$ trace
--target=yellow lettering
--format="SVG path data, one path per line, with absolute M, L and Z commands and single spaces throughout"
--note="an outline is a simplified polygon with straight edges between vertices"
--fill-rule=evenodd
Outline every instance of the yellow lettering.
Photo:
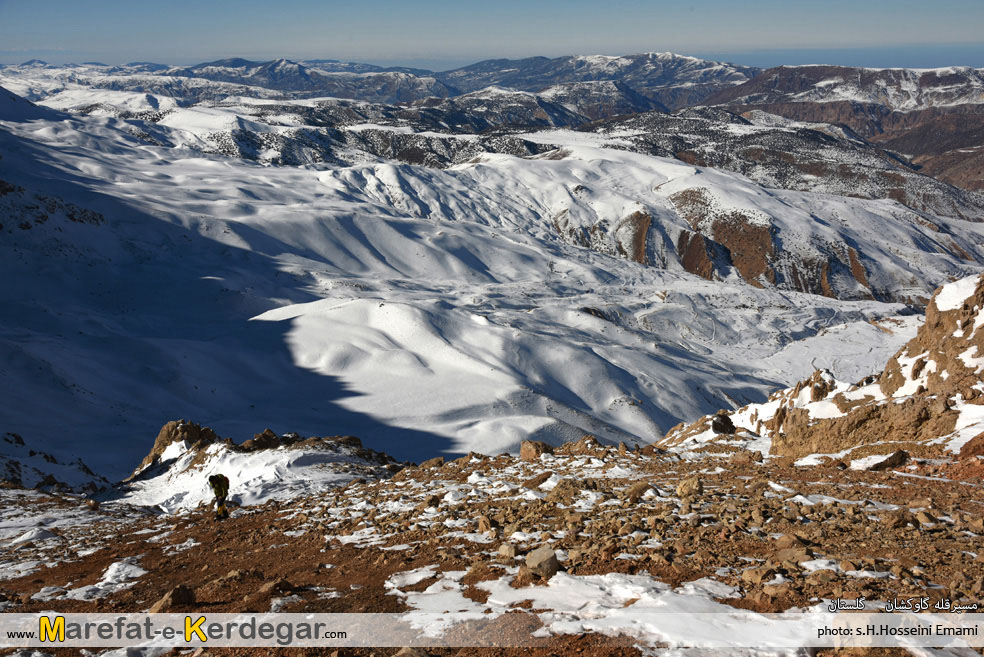
M 206 619 L 204 616 L 199 618 L 198 620 L 193 623 L 190 616 L 185 618 L 185 641 L 189 643 L 192 639 L 192 634 L 195 634 L 203 642 L 207 641 L 207 638 L 201 628 Z
M 40 617 L 40 641 L 56 641 L 64 642 L 65 638 L 65 620 L 63 616 L 56 617 L 53 625 L 47 616 Z

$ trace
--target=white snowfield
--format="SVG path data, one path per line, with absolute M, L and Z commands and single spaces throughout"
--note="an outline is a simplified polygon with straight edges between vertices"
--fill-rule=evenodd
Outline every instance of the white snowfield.
M 470 450 L 496 454 L 530 438 L 558 442 L 590 433 L 609 441 L 652 442 L 679 421 L 758 400 L 824 366 L 847 378 L 876 369 L 909 337 L 905 330 L 889 334 L 868 323 L 903 311 L 899 305 L 833 299 L 752 287 L 733 275 L 714 283 L 683 272 L 671 252 L 685 223 L 667 201 L 672 192 L 694 186 L 706 187 L 721 207 L 739 209 L 779 227 L 788 250 L 853 239 L 875 258 L 868 280 L 921 294 L 975 267 L 924 245 L 938 236 L 896 203 L 765 189 L 738 175 L 596 146 L 571 145 L 550 157 L 487 155 L 445 171 L 385 162 L 342 168 L 268 167 L 185 148 L 156 146 L 130 134 L 143 122 L 62 114 L 26 119 L 6 102 L 0 109 L 0 179 L 25 188 L 0 198 L 15 219 L 0 232 L 0 277 L 22 283 L 1 289 L 0 360 L 1 430 L 16 432 L 54 454 L 80 454 L 95 470 L 121 478 L 143 457 L 162 423 L 184 416 L 241 441 L 266 427 L 308 435 L 358 435 L 366 445 L 405 460 Z M 564 243 L 552 223 L 562 212 L 575 227 L 613 223 L 638 210 L 656 218 L 652 267 Z M 99 225 L 71 220 L 58 208 L 37 220 L 35 193 L 102 213 Z M 966 249 L 976 252 L 982 229 L 977 224 L 938 219 Z
M 272 500 L 286 500 L 308 495 L 316 495 L 327 489 L 343 485 L 361 476 L 380 477 L 379 464 L 371 462 L 349 447 L 328 441 L 319 446 L 293 446 L 238 453 L 221 442 L 207 446 L 201 454 L 182 441 L 175 441 L 160 456 L 160 462 L 135 473 L 136 479 L 100 496 L 104 499 L 151 507 L 170 513 L 212 505 L 215 500 L 208 483 L 209 476 L 220 473 L 228 477 L 230 481 L 228 500 L 232 507 L 259 505 Z

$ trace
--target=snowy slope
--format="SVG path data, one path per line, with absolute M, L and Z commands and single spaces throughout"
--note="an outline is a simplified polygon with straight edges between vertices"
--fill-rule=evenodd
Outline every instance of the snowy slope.
M 607 148 L 575 147 L 538 159 L 490 155 L 447 171 L 384 163 L 325 170 L 262 166 L 185 149 L 155 146 L 130 134 L 132 124 L 112 118 L 60 116 L 58 121 L 3 121 L 0 178 L 16 186 L 0 200 L 27 228 L 4 223 L 1 275 L 27 283 L 2 289 L 3 427 L 61 454 L 90 443 L 108 447 L 85 457 L 91 467 L 120 477 L 141 457 L 155 428 L 173 417 L 190 417 L 238 439 L 262 426 L 309 435 L 352 434 L 400 459 L 469 451 L 497 453 L 531 436 L 555 442 L 590 432 L 605 440 L 652 441 L 681 419 L 763 398 L 766 392 L 808 373 L 809 364 L 784 359 L 790 343 L 843 323 L 877 362 L 901 342 L 865 322 L 901 311 L 899 305 L 842 301 L 749 286 L 733 276 L 723 283 L 694 278 L 667 259 L 667 270 L 621 258 L 564 242 L 552 220 L 565 208 L 573 225 L 590 226 L 643 209 L 659 218 L 660 232 L 682 225 L 665 197 L 698 179 L 725 203 L 769 216 L 791 234 L 834 235 L 811 216 L 842 216 L 843 231 L 894 254 L 917 238 L 889 221 L 894 204 L 764 190 L 740 176 Z M 966 267 L 944 255 L 915 250 L 871 273 L 921 290 Z

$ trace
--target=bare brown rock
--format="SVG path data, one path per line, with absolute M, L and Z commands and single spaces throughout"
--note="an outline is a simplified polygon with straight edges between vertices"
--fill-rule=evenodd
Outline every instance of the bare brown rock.
M 974 458 L 980 456 L 984 456 L 984 432 L 975 436 L 969 441 L 962 446 L 959 453 L 959 457 L 962 459 Z
M 529 489 L 533 489 L 537 488 L 551 477 L 553 473 L 549 471 L 545 471 L 523 482 L 522 486 Z
M 159 600 L 149 609 L 149 613 L 167 613 L 173 610 L 189 606 L 195 604 L 196 600 L 194 592 L 188 586 L 180 585 L 172 589 Z
M 560 565 L 553 548 L 547 545 L 544 545 L 534 550 L 527 555 L 525 562 L 528 569 L 534 574 L 545 579 L 549 579 L 560 570 Z
M 534 461 L 539 459 L 542 454 L 553 454 L 553 448 L 549 445 L 541 441 L 522 441 L 520 448 L 520 459 L 526 461 Z
M 866 469 L 870 471 L 881 471 L 899 467 L 909 461 L 909 454 L 903 450 L 897 450 L 885 459 L 873 464 Z
M 701 479 L 698 477 L 690 477 L 680 482 L 676 489 L 677 496 L 682 498 L 698 496 L 702 494 L 704 489 Z
M 714 432 L 720 434 L 726 434 L 730 435 L 735 433 L 736 429 L 730 417 L 728 416 L 726 411 L 719 411 L 713 418 L 711 421 L 711 427 Z

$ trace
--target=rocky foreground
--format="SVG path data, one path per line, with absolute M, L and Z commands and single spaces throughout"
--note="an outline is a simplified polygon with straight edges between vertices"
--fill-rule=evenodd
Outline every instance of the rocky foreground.
M 793 466 L 788 459 L 762 459 L 747 451 L 676 454 L 613 448 L 586 438 L 551 452 L 544 444 L 525 443 L 523 457 L 470 455 L 445 464 L 439 459 L 402 470 L 389 479 L 354 482 L 323 494 L 235 509 L 229 521 L 216 522 L 207 507 L 169 515 L 122 503 L 85 506 L 78 498 L 15 490 L 3 491 L 5 528 L 26 520 L 35 527 L 4 543 L 2 611 L 245 611 L 390 612 L 430 608 L 435 601 L 449 614 L 531 608 L 539 625 L 552 623 L 551 606 L 576 620 L 579 609 L 557 609 L 556 593 L 576 591 L 594 613 L 613 614 L 642 600 L 691 598 L 709 609 L 722 605 L 765 612 L 808 608 L 835 599 L 864 597 L 870 602 L 922 595 L 976 603 L 984 586 L 984 553 L 979 551 L 984 528 L 978 484 L 933 476 L 928 462 L 868 471 Z M 639 647 L 610 645 L 611 639 L 585 631 L 556 637 L 556 653 L 545 649 L 531 654 L 631 654 L 656 648 L 637 636 Z M 508 650 L 427 650 L 434 655 L 510 654 Z

